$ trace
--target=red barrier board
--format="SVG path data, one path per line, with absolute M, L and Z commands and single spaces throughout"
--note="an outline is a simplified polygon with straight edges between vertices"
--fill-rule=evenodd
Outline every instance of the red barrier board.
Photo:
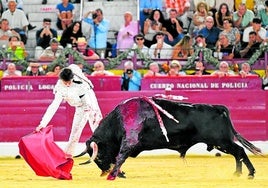
M 31 92 L 32 91 L 48 91 L 53 90 L 54 87 L 58 79 L 57 77 L 40 76 L 36 77 L 28 76 L 23 76 L 21 77 L 6 77 L 1 80 L 1 91 L 3 92 L 10 91 L 8 92 L 13 91 L 17 92 L 20 91 L 26 92 L 25 91 Z M 88 76 L 88 77 L 92 82 L 94 86 L 94 90 L 97 91 L 117 91 L 121 90 L 120 81 L 120 76 Z
M 222 77 L 212 76 L 208 75 L 210 76 L 187 76 L 169 77 L 165 76 L 153 77 L 147 77 L 142 79 L 141 90 L 159 90 L 167 88 L 171 88 L 173 90 L 201 90 L 199 89 L 206 90 L 210 90 L 210 89 L 214 90 L 231 89 L 239 90 L 254 89 L 260 89 L 261 87 L 261 79 L 256 75 L 246 76 L 248 77 L 243 78 L 240 76 L 234 76 Z

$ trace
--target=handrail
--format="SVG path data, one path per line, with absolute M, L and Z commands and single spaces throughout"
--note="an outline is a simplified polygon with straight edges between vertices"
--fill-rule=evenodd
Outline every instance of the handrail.
M 81 21 L 83 17 L 83 11 L 84 5 L 84 1 L 82 1 L 84 0 L 80 1 L 80 11 L 79 20 Z

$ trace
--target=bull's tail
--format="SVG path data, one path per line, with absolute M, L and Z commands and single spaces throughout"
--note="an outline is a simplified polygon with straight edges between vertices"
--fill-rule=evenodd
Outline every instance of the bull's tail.
M 247 140 L 241 136 L 241 135 L 236 132 L 235 136 L 238 141 L 247 149 L 251 152 L 256 155 L 263 155 L 260 148 L 259 148 L 255 146 Z
M 236 138 L 245 148 L 251 152 L 256 155 L 263 155 L 260 148 L 257 147 L 251 143 L 237 132 L 235 129 L 233 124 L 231 120 L 230 125 L 231 123 L 231 129 L 233 133 Z M 227 117 L 230 119 L 230 115 L 229 111 L 225 106 L 221 106 L 217 105 L 217 107 L 220 107 L 222 109 L 226 116 Z

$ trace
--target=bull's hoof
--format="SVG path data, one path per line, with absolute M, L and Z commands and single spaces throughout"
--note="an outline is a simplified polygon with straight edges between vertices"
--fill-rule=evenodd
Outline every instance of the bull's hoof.
M 108 171 L 102 171 L 102 172 L 100 176 L 102 177 L 107 175 L 108 173 L 109 175 L 110 170 L 106 170 Z
M 254 177 L 255 171 L 251 172 L 248 174 L 248 179 L 254 179 Z
M 254 175 L 250 174 L 248 175 L 248 179 L 254 179 Z
M 238 171 L 234 172 L 234 176 L 239 177 L 242 175 L 242 172 L 236 172 Z
M 116 178 L 116 177 L 111 175 L 110 173 L 107 177 L 107 180 L 115 180 Z
M 117 177 L 122 178 L 126 178 L 125 173 L 124 171 L 120 171 L 117 176 Z

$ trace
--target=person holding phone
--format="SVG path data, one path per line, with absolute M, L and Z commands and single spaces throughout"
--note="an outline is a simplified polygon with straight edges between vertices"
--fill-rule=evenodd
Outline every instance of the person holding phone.
M 49 47 L 50 41 L 53 38 L 57 38 L 57 31 L 55 29 L 51 28 L 51 19 L 49 18 L 44 18 L 43 21 L 43 27 L 40 29 L 36 31 L 36 43 L 37 45 L 35 49 L 35 59 L 38 59 L 44 50 L 45 49 L 48 47 Z
M 22 42 L 18 36 L 11 36 L 9 39 L 9 44 L 7 50 L 7 51 L 9 54 L 9 55 L 8 59 L 15 60 L 20 60 L 25 59 L 28 55 L 27 51 L 25 50 L 25 46 L 23 42 Z

